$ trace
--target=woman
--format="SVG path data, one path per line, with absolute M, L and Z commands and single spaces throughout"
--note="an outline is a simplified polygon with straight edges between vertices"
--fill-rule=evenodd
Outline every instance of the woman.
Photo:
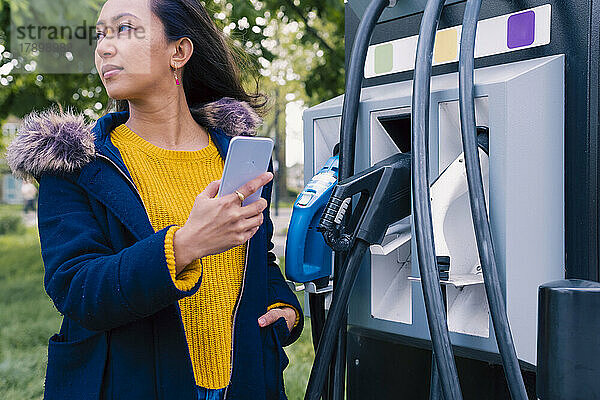
M 253 399 L 285 399 L 282 372 L 289 362 L 282 347 L 295 342 L 303 329 L 303 315 L 299 302 L 286 283 L 271 252 L 273 227 L 269 215 L 272 172 L 266 173 L 238 189 L 238 193 L 215 199 L 231 135 L 252 135 L 260 122 L 258 98 L 245 93 L 226 41 L 197 0 L 107 0 L 99 15 L 95 64 L 110 98 L 117 100 L 117 111 L 106 114 L 90 127 L 82 116 L 50 110 L 26 116 L 17 137 L 8 148 L 7 159 L 15 175 L 39 181 L 38 224 L 45 271 L 44 286 L 64 318 L 59 333 L 50 337 L 45 386 L 45 399 Z M 262 199 L 242 208 L 242 199 L 262 187 Z

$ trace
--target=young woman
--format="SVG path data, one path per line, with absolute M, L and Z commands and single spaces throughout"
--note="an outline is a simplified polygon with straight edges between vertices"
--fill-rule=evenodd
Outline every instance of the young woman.
M 107 0 L 100 13 L 97 27 L 96 66 L 109 96 L 116 101 L 117 108 L 89 126 L 81 115 L 52 109 L 27 115 L 6 156 L 15 175 L 39 181 L 38 226 L 45 270 L 44 287 L 63 317 L 60 332 L 50 337 L 44 399 L 162 399 L 166 400 L 227 399 L 235 400 L 286 399 L 282 373 L 289 362 L 283 348 L 297 340 L 303 328 L 303 314 L 299 302 L 286 283 L 271 252 L 273 227 L 269 215 L 272 172 L 268 172 L 238 189 L 236 194 L 215 198 L 230 138 L 236 135 L 253 135 L 260 123 L 258 95 L 248 95 L 242 87 L 237 66 L 224 37 L 197 0 Z M 243 199 L 262 187 L 262 199 L 242 208 Z

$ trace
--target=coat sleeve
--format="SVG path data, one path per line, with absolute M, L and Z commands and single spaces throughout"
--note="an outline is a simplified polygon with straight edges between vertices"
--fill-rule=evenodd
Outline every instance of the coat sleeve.
M 86 329 L 97 331 L 108 330 L 148 316 L 184 297 L 194 294 L 200 286 L 202 275 L 189 290 L 178 290 L 170 275 L 165 254 L 165 237 L 172 224 L 120 251 L 115 252 L 91 209 L 88 196 L 78 183 L 73 175 L 43 174 L 39 181 L 38 212 L 38 226 L 42 257 L 45 269 L 44 286 L 59 312 L 77 322 Z
M 263 222 L 265 226 L 267 234 L 267 274 L 269 295 L 268 297 L 269 305 L 273 305 L 279 303 L 284 303 L 290 305 L 300 314 L 297 318 L 299 322 L 293 328 L 289 336 L 282 345 L 286 346 L 293 343 L 299 338 L 304 326 L 304 317 L 302 308 L 295 294 L 290 288 L 286 282 L 276 261 L 276 256 L 273 251 L 274 245 L 272 241 L 273 231 L 273 224 L 270 218 L 270 208 L 273 179 L 268 184 L 263 187 L 263 192 L 262 196 L 267 200 L 268 206 L 263 212 L 264 216 Z M 273 172 L 272 160 L 267 171 Z

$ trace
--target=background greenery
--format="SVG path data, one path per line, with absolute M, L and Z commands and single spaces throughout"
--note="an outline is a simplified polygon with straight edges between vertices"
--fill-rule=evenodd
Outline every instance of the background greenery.
M 288 103 L 297 101 L 309 108 L 344 92 L 344 2 L 339 0 L 201 0 L 217 25 L 229 37 L 232 48 L 246 60 L 241 69 L 247 91 L 255 90 L 254 76 L 259 76 L 259 90 L 271 98 L 272 112 L 265 118 L 260 135 L 275 138 L 275 158 L 280 166 L 285 166 L 286 132 L 285 110 Z M 22 206 L 0 206 L 0 400 L 38 399 L 42 397 L 47 355 L 47 339 L 59 330 L 61 317 L 43 289 L 43 267 L 36 227 L 26 228 L 18 222 Z M 58 3 L 68 4 L 65 13 L 78 13 L 85 7 L 97 7 L 98 13 L 105 0 L 81 0 L 75 8 L 71 0 L 0 0 L 0 126 L 10 118 L 21 118 L 33 110 L 44 109 L 56 104 L 64 109 L 71 108 L 94 121 L 106 111 L 108 96 L 95 69 L 83 74 L 43 74 L 30 69 L 28 61 L 14 55 L 10 49 L 11 21 L 19 15 L 55 16 Z M 307 319 L 302 338 L 285 349 L 291 361 L 285 372 L 286 389 L 290 400 L 302 399 L 314 355 L 310 331 L 310 320 Z M 285 168 L 280 168 L 275 178 L 277 182 L 275 196 L 281 207 L 291 206 L 295 196 L 287 190 Z M 12 138 L 0 137 L 0 175 L 9 172 L 2 159 L 5 148 Z
M 24 233 L 0 235 L 0 313 L 0 400 L 20 400 L 41 399 L 43 395 L 43 388 L 47 359 L 48 338 L 59 331 L 62 318 L 45 292 L 43 286 L 43 271 L 37 227 L 24 228 Z M 286 391 L 290 400 L 298 400 L 303 399 L 314 356 L 311 336 L 310 319 L 306 318 L 303 333 L 299 340 L 285 349 L 291 362 L 284 372 Z M 0 206 L 0 212 L 4 212 L 8 206 Z
M 308 108 L 343 93 L 345 80 L 344 69 L 344 1 L 337 0 L 200 0 L 227 38 L 232 49 L 239 58 L 244 83 L 248 91 L 255 91 L 257 77 L 260 91 L 270 98 L 271 112 L 264 119 L 260 135 L 275 138 L 274 158 L 279 166 L 286 166 L 286 105 L 290 102 L 299 102 Z M 46 74 L 37 72 L 30 60 L 11 53 L 11 21 L 38 21 L 37 25 L 59 26 L 86 19 L 99 12 L 105 0 L 81 0 L 78 7 L 72 7 L 72 0 L 0 0 L 0 126 L 10 116 L 21 118 L 34 109 L 44 109 L 56 104 L 64 109 L 70 108 L 83 113 L 92 121 L 104 114 L 109 98 L 94 67 L 89 73 L 69 74 Z M 289 198 L 287 191 L 287 172 L 285 167 L 276 172 L 275 201 Z M 94 42 L 91 47 L 73 53 L 71 63 L 89 59 L 95 48 Z M 0 155 L 6 144 L 0 139 Z
M 60 329 L 60 315 L 43 289 L 43 266 L 41 260 L 37 227 L 29 227 L 24 234 L 0 235 L 0 310 L 0 398 L 10 400 L 41 399 L 43 394 L 43 382 L 46 367 L 48 338 Z

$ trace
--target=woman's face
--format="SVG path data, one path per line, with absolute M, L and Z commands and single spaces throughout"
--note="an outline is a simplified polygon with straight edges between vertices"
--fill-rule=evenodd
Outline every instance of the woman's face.
M 170 63 L 176 47 L 167 45 L 162 23 L 151 11 L 147 0 L 108 0 L 104 5 L 99 16 L 96 30 L 97 34 L 97 42 L 95 54 L 95 65 L 109 96 L 115 99 L 142 99 L 155 94 L 163 96 L 174 90 L 174 78 Z M 181 80 L 181 69 L 177 73 Z M 104 71 L 116 68 L 111 72 Z

